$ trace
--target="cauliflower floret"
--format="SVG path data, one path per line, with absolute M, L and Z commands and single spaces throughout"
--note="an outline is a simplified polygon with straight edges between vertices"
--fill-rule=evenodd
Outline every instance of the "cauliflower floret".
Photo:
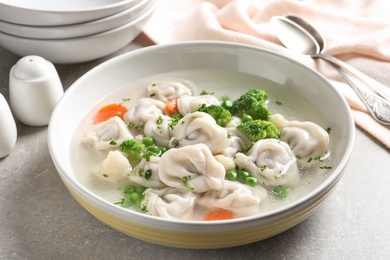
M 129 172 L 131 172 L 132 168 L 127 158 L 119 151 L 110 151 L 105 159 L 94 169 L 93 174 L 99 178 L 99 179 L 113 183 L 119 183 L 124 180 Z

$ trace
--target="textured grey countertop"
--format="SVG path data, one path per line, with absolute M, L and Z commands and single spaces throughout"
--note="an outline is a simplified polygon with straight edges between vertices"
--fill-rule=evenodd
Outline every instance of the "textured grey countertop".
M 239 247 L 211 250 L 192 250 L 171 248 L 147 243 L 123 234 L 106 226 L 83 209 L 71 196 L 58 176 L 48 151 L 46 136 L 48 127 L 29 127 L 17 122 L 18 138 L 15 148 L 8 156 L 0 160 L 0 259 L 181 259 L 311 259 L 389 259 L 390 255 L 390 152 L 358 129 L 351 161 L 344 175 L 333 193 L 315 213 L 299 225 L 281 234 L 265 240 Z M 55 65 L 65 89 L 87 71 L 103 61 L 102 60 L 76 65 Z M 10 68 L 21 58 L 0 47 L 0 92 L 9 100 L 8 82 Z M 137 41 L 132 43 L 112 56 L 141 47 Z

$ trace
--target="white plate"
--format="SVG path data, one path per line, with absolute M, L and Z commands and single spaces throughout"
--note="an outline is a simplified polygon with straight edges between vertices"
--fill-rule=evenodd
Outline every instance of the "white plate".
M 106 56 L 122 48 L 134 39 L 142 31 L 143 27 L 150 18 L 158 4 L 158 0 L 155 3 L 136 19 L 126 24 L 112 30 L 90 36 L 67 39 L 49 40 L 25 38 L 13 36 L 5 33 L 0 33 L 0 45 L 12 52 L 20 56 L 35 55 L 40 56 L 54 63 L 67 64 L 84 62 L 89 61 Z
M 124 25 L 137 17 L 148 8 L 157 0 L 144 0 L 136 3 L 136 4 L 125 10 L 110 16 L 89 22 L 72 25 L 56 26 L 34 26 L 22 25 L 0 21 L 0 31 L 14 36 L 39 39 L 61 39 L 86 36 L 106 31 Z
M 17 24 L 21 24 L 33 26 L 52 26 L 73 24 L 85 22 L 109 16 L 124 10 L 130 7 L 141 0 L 57 0 L 53 1 L 41 0 L 0 0 L 0 14 L 1 20 Z

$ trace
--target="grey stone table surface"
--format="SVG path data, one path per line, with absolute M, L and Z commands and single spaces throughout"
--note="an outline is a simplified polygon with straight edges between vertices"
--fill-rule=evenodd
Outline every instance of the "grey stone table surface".
M 346 172 L 332 194 L 314 214 L 300 224 L 283 233 L 265 240 L 243 246 L 221 249 L 201 250 L 179 249 L 152 244 L 131 237 L 112 229 L 96 219 L 80 206 L 71 196 L 60 179 L 52 162 L 47 146 L 47 127 L 30 127 L 17 122 L 18 138 L 15 148 L 8 156 L 0 160 L 0 259 L 181 259 L 327 259 L 390 259 L 390 152 L 358 128 L 351 159 Z M 86 72 L 108 58 L 143 46 L 137 40 L 109 57 L 91 62 L 74 65 L 55 65 L 65 89 Z M 8 82 L 10 68 L 21 58 L 0 47 L 0 92 L 9 100 Z

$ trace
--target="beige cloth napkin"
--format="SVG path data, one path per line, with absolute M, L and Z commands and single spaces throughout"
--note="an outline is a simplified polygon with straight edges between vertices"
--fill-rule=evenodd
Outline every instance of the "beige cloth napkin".
M 300 17 L 308 21 L 321 31 L 327 42 L 326 53 L 334 56 L 346 62 L 382 83 L 390 87 L 390 19 L 388 18 L 390 9 L 390 1 L 380 0 L 277 0 L 161 0 L 154 15 L 144 29 L 144 33 L 153 41 L 158 44 L 197 40 L 212 40 L 237 42 L 256 46 L 280 53 L 293 58 L 322 73 L 333 83 L 346 99 L 350 106 L 356 125 L 368 133 L 390 149 L 390 127 L 381 125 L 371 118 L 364 105 L 351 88 L 347 85 L 333 68 L 325 62 L 313 59 L 287 50 L 279 41 L 273 31 L 269 22 L 272 16 L 292 14 Z

